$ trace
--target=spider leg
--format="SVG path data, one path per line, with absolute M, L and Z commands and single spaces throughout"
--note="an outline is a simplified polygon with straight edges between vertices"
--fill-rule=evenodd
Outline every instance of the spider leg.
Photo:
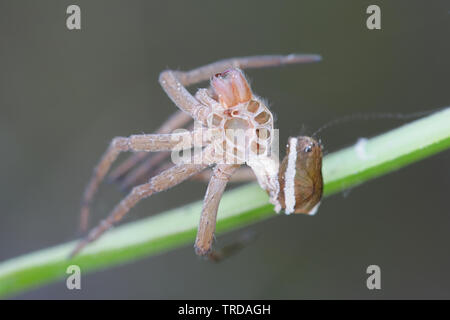
M 138 168 L 128 175 L 125 181 L 121 185 L 122 190 L 126 190 L 136 185 L 140 184 L 163 171 L 175 165 L 170 161 L 163 162 L 171 154 L 167 152 L 161 152 L 154 155 L 141 164 Z M 233 183 L 251 181 L 255 180 L 256 178 L 251 168 L 239 168 L 234 175 L 230 178 L 229 182 Z M 213 173 L 212 169 L 206 169 L 193 176 L 189 179 L 206 183 L 209 182 Z
M 290 64 L 317 62 L 321 60 L 321 56 L 314 54 L 292 54 L 288 55 L 265 55 L 242 57 L 238 57 L 221 60 L 202 66 L 186 72 L 180 71 L 172 71 L 182 85 L 187 86 L 203 81 L 208 80 L 215 74 L 220 73 L 230 68 L 239 68 L 244 69 L 268 67 L 279 66 Z
M 166 161 L 169 156 L 170 158 L 170 152 L 158 152 L 160 153 L 149 155 L 145 160 L 129 173 L 125 176 L 123 180 L 120 184 L 120 189 L 125 191 L 145 181 L 147 181 L 159 170 L 159 166 L 162 162 Z M 174 164 L 172 162 L 168 161 L 169 163 Z
M 159 77 L 160 84 L 166 93 L 178 108 L 190 115 L 193 119 L 198 121 L 205 125 L 207 124 L 206 119 L 210 109 L 197 100 L 183 85 L 179 80 L 175 71 L 170 70 L 166 70 L 161 73 Z
M 87 236 L 79 242 L 70 255 L 72 257 L 79 253 L 85 246 L 99 238 L 104 233 L 125 216 L 125 214 L 141 200 L 155 193 L 166 190 L 174 186 L 179 184 L 193 175 L 205 169 L 210 164 L 207 163 L 203 164 L 179 164 L 165 171 L 154 177 L 147 183 L 133 188 L 133 189 L 113 210 L 98 226 L 91 230 Z
M 193 119 L 187 114 L 180 110 L 170 116 L 163 124 L 155 133 L 158 134 L 166 134 L 170 133 L 174 130 L 182 127 Z M 112 181 L 118 180 L 125 175 L 136 165 L 144 159 L 149 153 L 143 152 L 137 152 L 131 156 L 110 173 L 109 178 Z
M 88 185 L 85 190 L 82 200 L 81 209 L 80 224 L 81 230 L 87 229 L 89 214 L 89 207 L 94 195 L 112 164 L 121 152 L 130 151 L 144 151 L 148 152 L 153 151 L 179 150 L 189 148 L 192 146 L 193 141 L 200 141 L 196 136 L 202 132 L 191 131 L 193 132 L 188 132 L 173 134 L 151 134 L 133 135 L 129 137 L 117 137 L 112 140 L 109 147 L 102 157 L 99 163 L 95 169 Z
M 156 172 L 161 171 L 158 166 L 165 161 L 170 156 L 170 152 L 159 152 L 161 153 L 149 155 L 145 160 L 134 169 L 126 175 L 120 185 L 120 190 L 128 190 L 135 186 L 144 182 L 151 178 Z M 194 126 L 192 125 L 188 127 L 188 130 L 194 130 Z M 168 166 L 162 165 L 166 168 Z
M 253 171 L 250 167 L 242 167 L 238 169 L 237 169 L 233 175 L 232 175 L 228 181 L 230 183 L 236 183 L 247 182 L 256 181 L 256 177 Z M 209 182 L 213 173 L 211 169 L 207 169 L 193 176 L 192 176 L 191 180 L 194 180 L 204 182 Z
M 208 255 L 211 251 L 215 228 L 216 224 L 216 220 L 219 203 L 228 181 L 239 165 L 231 165 L 219 164 L 214 167 L 212 176 L 207 189 L 203 204 L 203 207 L 198 228 L 195 244 L 195 253 L 202 256 Z
M 166 70 L 161 73 L 159 77 L 159 81 L 162 87 L 171 100 L 182 110 L 189 114 L 194 119 L 206 124 L 206 119 L 209 112 L 209 108 L 201 103 L 193 96 L 189 92 L 185 87 L 209 79 L 212 75 L 222 72 L 227 69 L 235 67 L 244 69 L 249 68 L 256 68 L 285 65 L 285 64 L 306 63 L 320 61 L 321 57 L 319 55 L 307 54 L 292 54 L 287 56 L 279 55 L 267 55 L 244 57 L 221 60 L 186 72 L 180 71 Z

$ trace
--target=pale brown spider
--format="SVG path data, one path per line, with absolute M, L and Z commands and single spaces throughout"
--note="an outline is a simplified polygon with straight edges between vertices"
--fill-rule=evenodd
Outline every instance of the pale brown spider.
M 245 180 L 256 177 L 261 187 L 267 191 L 277 213 L 283 208 L 287 214 L 294 212 L 313 214 L 317 208 L 322 194 L 321 162 L 322 158 L 321 147 L 315 140 L 309 137 L 289 138 L 287 154 L 280 166 L 277 155 L 273 153 L 271 148 L 274 132 L 272 113 L 260 98 L 254 95 L 241 69 L 275 66 L 287 64 L 314 62 L 320 60 L 320 56 L 291 54 L 286 56 L 271 55 L 228 59 L 209 64 L 187 72 L 166 70 L 160 74 L 159 81 L 166 93 L 180 110 L 173 116 L 154 134 L 145 134 L 114 138 L 96 168 L 83 196 L 81 212 L 82 227 L 86 229 L 90 204 L 96 191 L 116 158 L 121 152 L 132 151 L 137 153 L 112 173 L 115 178 L 122 176 L 144 158 L 146 152 L 165 151 L 145 162 L 125 182 L 125 186 L 133 185 L 149 172 L 157 163 L 163 161 L 171 151 L 182 150 L 200 146 L 202 151 L 191 158 L 169 166 L 152 177 L 148 182 L 135 186 L 130 192 L 97 227 L 78 243 L 70 256 L 75 255 L 87 245 L 97 239 L 142 199 L 156 193 L 170 188 L 193 176 L 198 175 L 210 166 L 214 166 L 204 200 L 194 249 L 198 255 L 208 255 L 211 251 L 219 203 L 227 183 L 241 165 L 248 164 L 255 176 L 241 169 L 235 174 Z M 199 89 L 193 97 L 185 87 L 211 78 L 211 86 L 207 89 Z M 185 125 L 191 118 L 201 125 L 191 131 L 174 133 L 169 133 Z M 244 132 L 242 142 L 238 143 L 235 136 L 228 135 L 232 130 Z

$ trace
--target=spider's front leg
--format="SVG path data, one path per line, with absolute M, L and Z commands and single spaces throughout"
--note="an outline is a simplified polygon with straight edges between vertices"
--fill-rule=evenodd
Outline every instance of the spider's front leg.
M 203 207 L 200 219 L 195 245 L 195 251 L 197 255 L 206 256 L 211 252 L 212 245 L 216 223 L 216 220 L 219 204 L 227 183 L 233 174 L 240 165 L 232 164 L 234 165 L 219 164 L 214 167 L 212 176 L 207 189 L 203 204 Z
M 235 68 L 246 69 L 272 67 L 292 64 L 311 63 L 321 61 L 321 56 L 316 54 L 290 54 L 288 55 L 262 55 L 243 57 L 237 57 L 221 60 L 187 71 L 164 71 L 169 73 L 171 72 L 174 77 L 176 77 L 180 84 L 187 86 L 206 80 L 217 73 L 221 73 L 228 69 Z M 162 73 L 160 79 L 163 79 L 172 75 Z
M 239 68 L 243 69 L 268 67 L 285 65 L 290 64 L 307 63 L 316 62 L 321 60 L 321 56 L 314 54 L 292 54 L 288 55 L 267 55 L 243 57 L 239 57 L 221 60 L 202 66 L 186 72 L 169 70 L 164 71 L 160 74 L 159 81 L 163 89 L 173 102 L 182 110 L 190 115 L 194 119 L 206 124 L 206 118 L 210 110 L 203 105 L 193 96 L 189 92 L 185 87 L 208 79 L 217 73 L 221 73 L 230 68 Z
M 153 134 L 133 135 L 129 137 L 117 137 L 113 139 L 109 147 L 102 157 L 93 174 L 88 185 L 85 190 L 82 200 L 81 209 L 80 224 L 81 230 L 87 229 L 89 214 L 89 208 L 93 198 L 101 182 L 113 163 L 121 152 L 130 151 L 140 152 L 143 151 L 148 152 L 153 151 L 165 151 L 190 148 L 195 140 L 204 142 L 202 132 L 189 132 L 173 134 Z M 200 140 L 196 135 L 201 135 Z

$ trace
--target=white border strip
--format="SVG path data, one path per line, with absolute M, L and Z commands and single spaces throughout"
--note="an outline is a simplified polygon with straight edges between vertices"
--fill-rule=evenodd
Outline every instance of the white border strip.
M 289 148 L 288 163 L 287 168 L 285 174 L 285 184 L 284 188 L 285 204 L 285 213 L 290 214 L 294 212 L 296 202 L 295 195 L 295 177 L 296 173 L 297 151 L 297 138 L 291 138 L 289 141 Z

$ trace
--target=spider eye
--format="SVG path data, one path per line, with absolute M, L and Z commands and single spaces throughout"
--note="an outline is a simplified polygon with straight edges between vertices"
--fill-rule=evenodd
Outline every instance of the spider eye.
M 309 146 L 305 147 L 304 152 L 308 153 L 312 151 L 312 148 L 310 144 Z

